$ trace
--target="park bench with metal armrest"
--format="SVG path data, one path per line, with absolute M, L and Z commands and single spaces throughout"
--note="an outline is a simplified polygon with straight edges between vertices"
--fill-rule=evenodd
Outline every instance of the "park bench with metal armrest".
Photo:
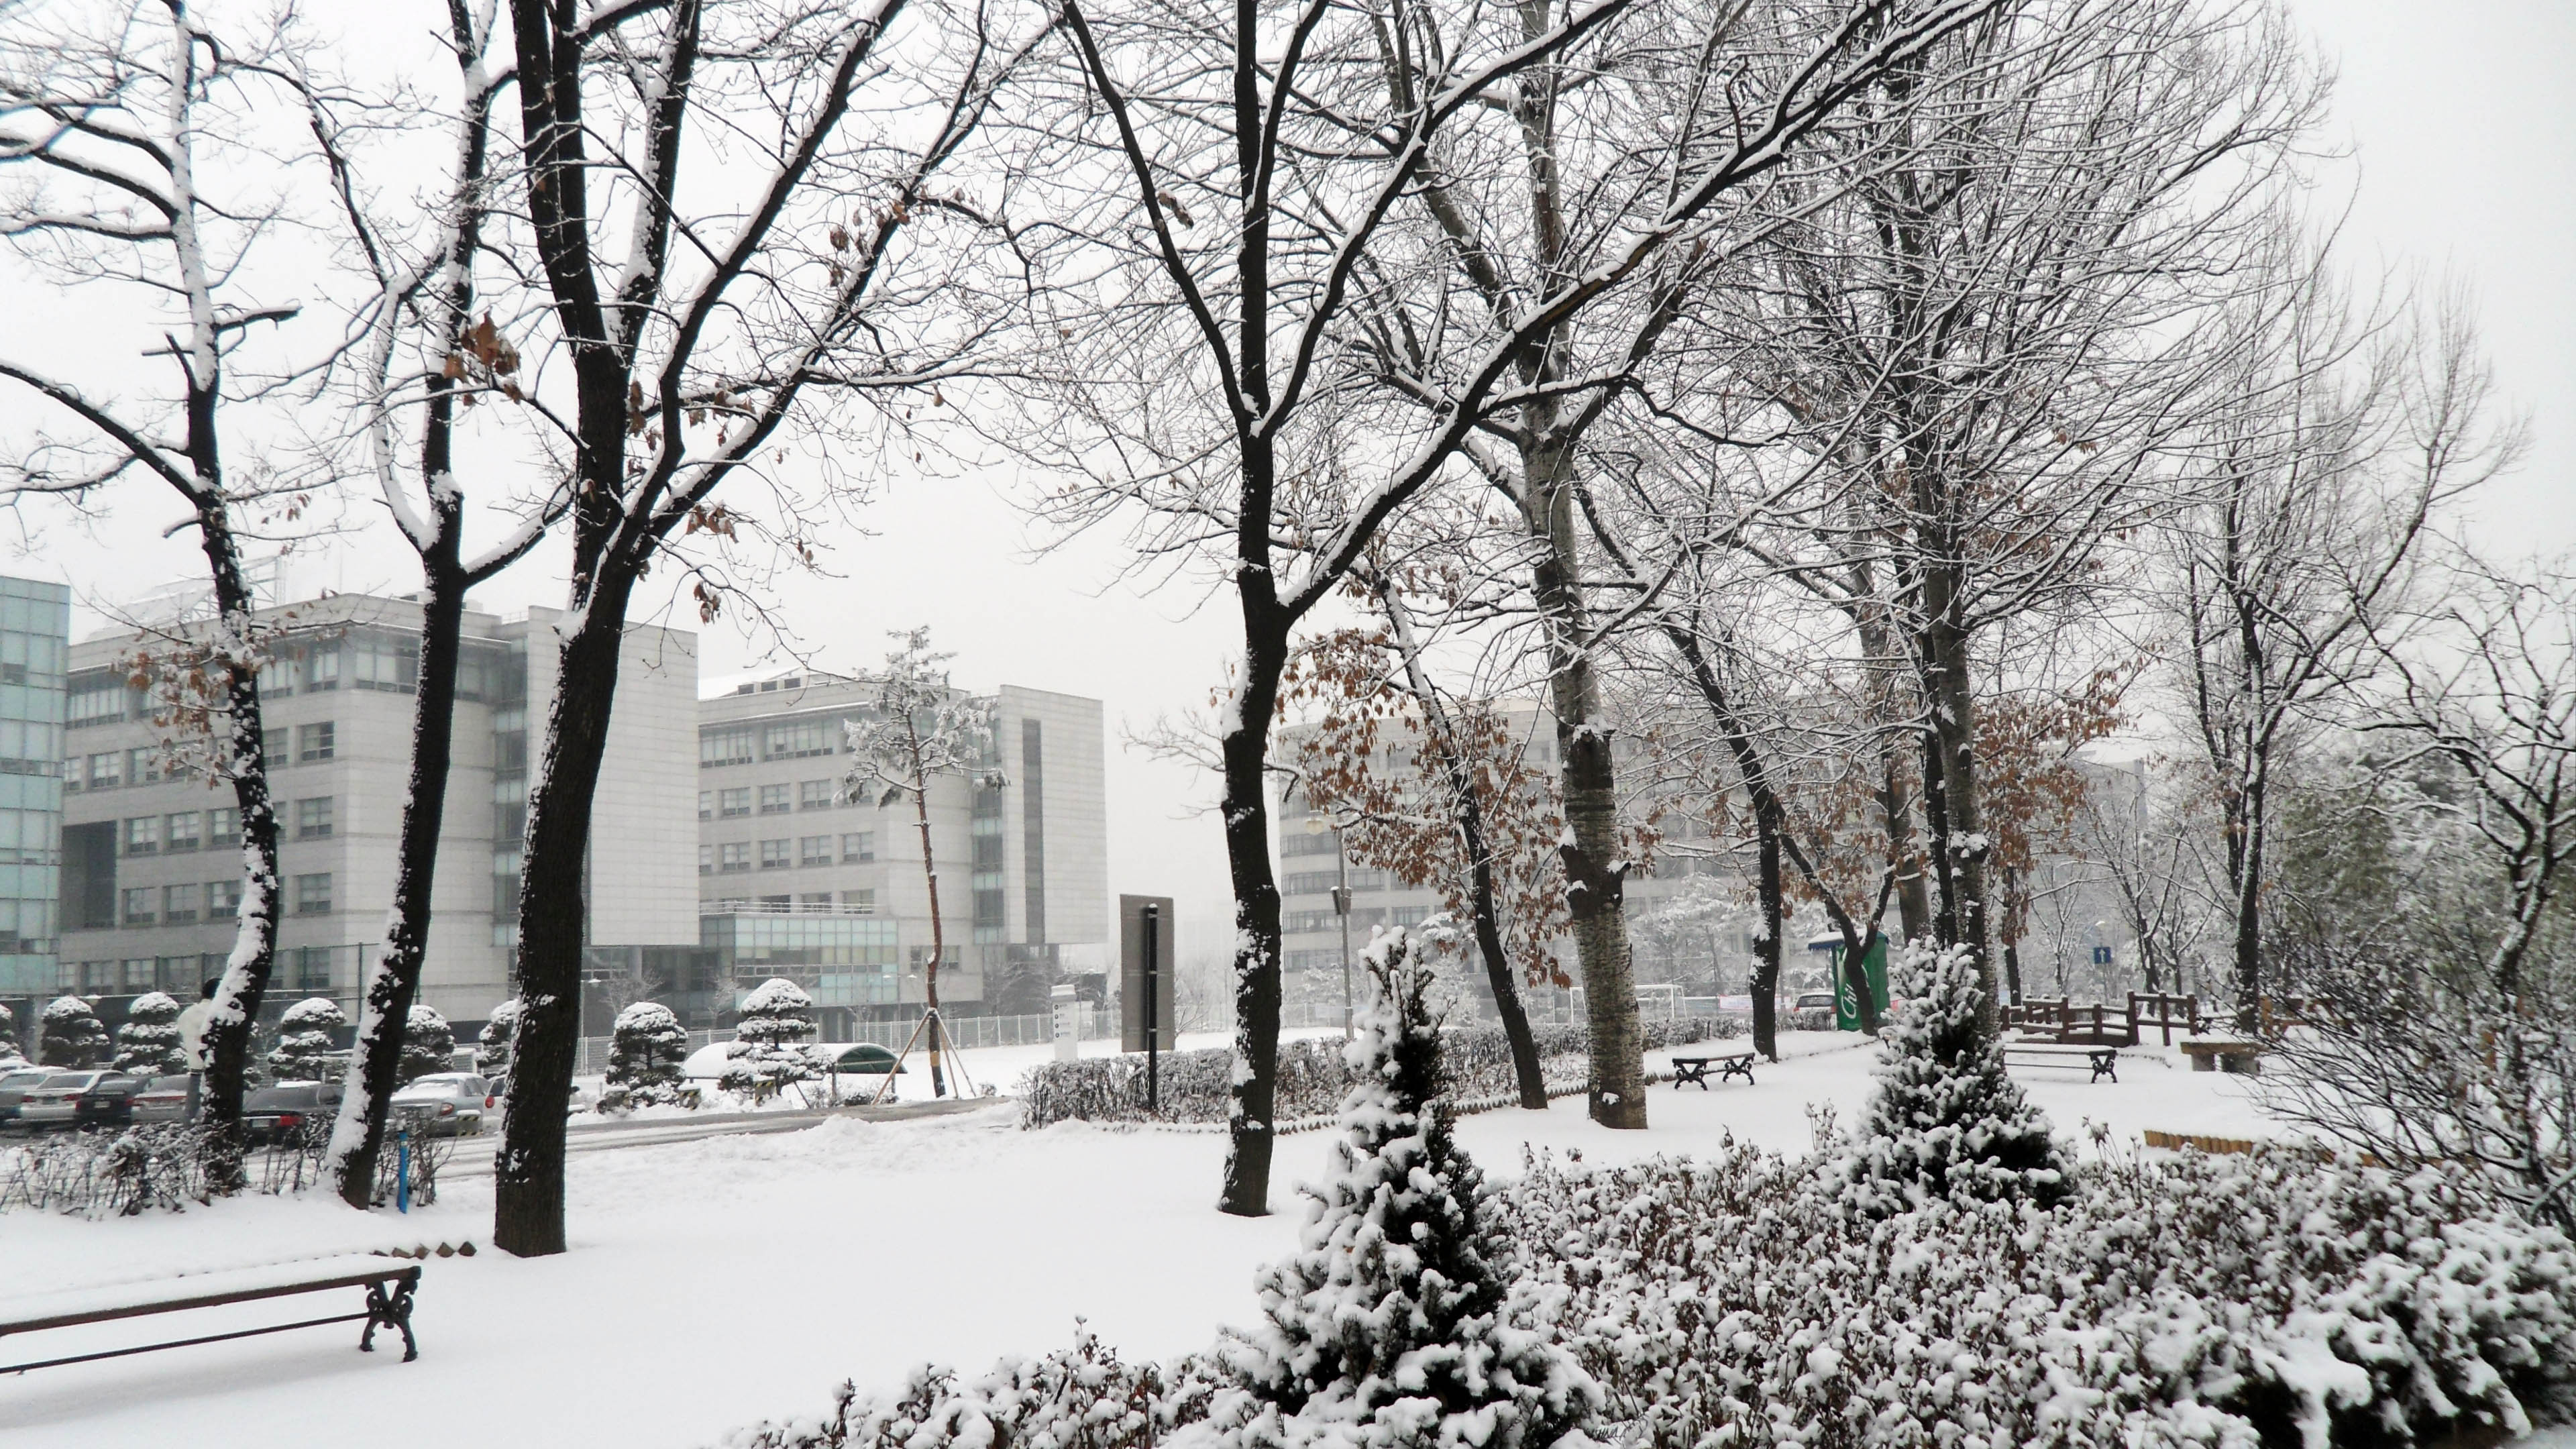
M 1718 1066 L 1720 1081 L 1740 1076 L 1749 1086 L 1754 1083 L 1752 1071 L 1755 1054 L 1752 1050 L 1738 1053 L 1705 1055 L 1676 1056 L 1671 1059 L 1675 1074 L 1674 1083 L 1677 1089 L 1686 1084 L 1699 1084 L 1704 1091 L 1709 1089 L 1708 1072 L 1712 1066 Z
M 386 1258 L 344 1257 L 314 1262 L 192 1276 L 109 1289 L 96 1289 L 0 1304 L 0 1339 L 80 1326 L 355 1288 L 365 1289 L 365 1306 L 357 1312 L 1 1365 L 0 1373 L 13 1373 L 362 1319 L 366 1325 L 358 1347 L 371 1352 L 374 1333 L 381 1327 L 399 1332 L 405 1344 L 404 1362 L 418 1357 L 409 1315 L 423 1269 Z

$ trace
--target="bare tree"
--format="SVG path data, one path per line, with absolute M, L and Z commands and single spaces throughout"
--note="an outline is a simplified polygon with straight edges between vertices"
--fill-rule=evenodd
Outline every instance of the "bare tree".
M 2186 443 L 2193 501 L 2160 531 L 2174 560 L 2177 666 L 2197 754 L 2213 785 L 2232 923 L 2232 985 L 2242 1029 L 2255 1028 L 2264 987 L 2262 928 L 2275 766 L 2321 709 L 2345 694 L 2377 655 L 2370 642 L 2375 623 L 2403 614 L 2424 540 L 2440 506 L 2508 464 L 2521 448 L 2517 429 L 2489 430 L 2484 415 L 2488 384 L 2456 307 L 2423 333 L 2353 308 L 2323 252 L 2291 234 L 2275 238 L 2271 260 L 2284 283 L 2240 308 L 2236 325 L 2246 340 L 2222 407 Z
M 927 627 L 893 632 L 901 647 L 889 654 L 878 684 L 873 716 L 844 726 L 854 763 L 844 779 L 844 791 L 849 799 L 873 802 L 880 810 L 908 798 L 914 806 L 930 913 L 932 944 L 925 966 L 926 1032 L 934 1096 L 946 1094 L 943 1060 L 947 1032 L 939 1017 L 938 975 L 946 949 L 927 797 L 934 778 L 972 774 L 976 788 L 1000 788 L 1006 781 L 995 765 L 991 701 L 959 693 L 950 686 L 943 665 L 954 655 L 931 652 Z
M 492 10 L 453 3 L 447 44 L 459 74 L 453 169 L 430 193 L 438 198 L 417 227 L 411 196 L 402 208 L 384 207 L 358 177 L 370 158 L 360 138 L 385 127 L 386 103 L 307 75 L 301 79 L 311 126 L 373 296 L 363 305 L 364 345 L 356 350 L 347 389 L 378 496 L 419 561 L 423 581 L 410 770 L 399 829 L 392 905 L 384 945 L 366 968 L 346 1086 L 327 1150 L 327 1169 L 350 1206 L 369 1207 L 392 1096 L 399 1083 L 404 1026 L 417 995 L 432 922 L 431 906 L 448 787 L 466 594 L 532 550 L 570 502 L 559 482 L 526 500 L 493 541 L 468 554 L 468 489 L 458 476 L 457 436 L 477 398 L 519 405 L 525 398 L 516 349 L 488 315 L 476 319 L 477 275 L 500 186 L 492 174 L 494 103 L 512 73 L 493 51 Z
M 724 538 L 766 528 L 801 550 L 788 497 L 767 520 L 714 496 L 736 474 L 766 477 L 811 401 L 936 394 L 999 323 L 959 264 L 988 213 L 941 178 L 976 132 L 994 88 L 1024 51 L 995 36 L 982 9 L 944 11 L 892 41 L 904 0 L 848 7 L 795 0 L 687 0 L 579 13 L 541 0 L 511 0 L 518 124 L 514 153 L 526 251 L 542 297 L 513 350 L 532 359 L 560 358 L 558 393 L 536 392 L 569 455 L 571 588 L 544 742 L 532 779 L 522 873 L 517 979 L 523 1004 L 507 1133 L 496 1176 L 495 1244 L 522 1256 L 563 1250 L 563 1134 L 576 1043 L 587 846 L 629 609 L 644 575 L 694 532 Z M 702 577 L 692 589 L 709 617 L 722 595 Z
M 294 364 L 248 365 L 253 338 L 291 322 L 300 305 L 262 294 L 257 254 L 281 250 L 285 208 L 272 194 L 279 181 L 277 114 L 301 114 L 278 70 L 298 43 L 290 33 L 223 35 L 176 0 L 157 5 L 24 8 L 0 11 L 0 172 L 15 184 L 0 203 L 0 237 L 38 271 L 95 299 L 93 315 L 149 364 L 88 385 L 16 350 L 35 339 L 12 337 L 0 373 L 73 431 L 39 430 L 0 459 L 0 495 L 84 498 L 132 474 L 172 488 L 197 535 L 212 587 L 211 616 L 182 631 L 185 642 L 163 665 L 181 679 L 207 737 L 210 778 L 229 782 L 239 813 L 244 884 L 235 936 L 207 1028 L 204 1112 L 214 1135 L 208 1181 L 224 1192 L 241 1186 L 240 1108 L 255 1024 L 273 968 L 279 907 L 278 834 L 270 796 L 258 680 L 265 647 L 246 556 L 264 528 L 293 512 L 293 486 L 258 464 L 236 466 L 245 448 L 229 417 L 291 384 Z

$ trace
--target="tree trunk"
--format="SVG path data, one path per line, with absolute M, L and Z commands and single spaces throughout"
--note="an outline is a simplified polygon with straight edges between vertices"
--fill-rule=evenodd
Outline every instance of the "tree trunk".
M 1752 984 L 1754 1050 L 1771 1060 L 1777 1061 L 1777 993 L 1783 965 L 1785 916 L 1779 827 L 1771 813 L 1757 810 L 1757 894 L 1762 924 L 1757 940 Z
M 1235 713 L 1220 740 L 1223 775 L 1222 817 L 1236 917 L 1235 1070 L 1229 1107 L 1229 1140 L 1219 1210 L 1238 1216 L 1265 1216 L 1275 1132 L 1273 1118 L 1281 1008 L 1281 903 L 1269 852 L 1266 753 L 1279 680 L 1288 658 L 1286 630 L 1263 585 L 1245 581 L 1238 586 L 1248 644 Z
M 631 567 L 612 555 L 599 561 L 597 579 L 559 650 L 559 673 L 543 754 L 532 784 L 522 870 L 517 972 L 522 1012 L 516 1039 L 504 1143 L 496 1161 L 495 1245 L 522 1257 L 564 1251 L 564 1137 L 579 1030 L 581 955 L 586 933 L 584 873 L 595 789 L 601 769 L 621 660 L 625 609 L 633 581 Z
M 1564 475 L 1571 461 L 1549 444 L 1524 453 L 1523 507 L 1529 534 L 1544 550 L 1534 570 L 1533 596 L 1546 633 L 1567 834 L 1560 844 L 1570 918 L 1584 990 L 1591 1063 L 1588 1109 L 1592 1120 L 1620 1130 L 1647 1126 L 1642 1039 L 1624 913 L 1625 862 L 1619 856 L 1615 763 L 1609 733 L 1599 720 L 1600 701 L 1577 570 L 1573 489 Z
M 425 593 L 416 690 L 411 772 L 400 830 L 393 903 L 385 943 L 367 975 L 347 1085 L 333 1133 L 331 1168 L 340 1197 L 353 1208 L 371 1207 L 377 1161 L 387 1128 L 390 1097 L 396 1089 L 405 1027 L 418 990 L 432 918 L 433 889 L 451 764 L 454 709 L 466 581 L 456 554 L 462 511 L 454 497 L 433 492 L 431 502 L 439 517 L 439 546 L 424 557 Z
M 934 1100 L 946 1095 L 942 1049 L 945 1023 L 939 1019 L 938 973 L 944 951 L 944 931 L 939 902 L 936 869 L 926 803 L 927 780 L 915 769 L 914 789 L 933 939 L 930 956 L 925 969 L 925 1005 L 931 1021 L 928 1045 Z M 919 740 L 915 738 L 913 756 L 916 766 L 921 758 Z
M 254 639 L 252 618 L 256 601 L 241 575 L 239 550 L 211 457 L 199 458 L 199 475 L 210 487 L 196 509 L 199 532 L 212 577 L 224 652 L 235 656 L 225 670 L 230 770 L 240 825 L 244 886 L 233 943 L 201 1047 L 207 1062 L 202 1089 L 201 1118 L 209 1129 L 206 1163 L 209 1189 L 227 1195 L 245 1187 L 241 1110 L 254 1029 L 274 967 L 281 887 L 278 829 L 269 788 L 263 717 L 255 664 L 247 656 Z M 212 448 L 212 398 L 204 399 L 204 429 L 196 431 L 197 400 L 191 399 L 192 445 L 201 438 L 209 455 Z
M 2235 918 L 2233 938 L 2233 985 L 2237 1000 L 2238 1028 L 2249 1035 L 2260 1028 L 2260 1003 L 2264 985 L 2261 954 L 2261 890 L 2265 834 L 2263 823 L 2266 788 L 2259 766 L 2252 766 L 2228 851 Z
M 1975 706 L 1966 633 L 1944 616 L 1956 584 L 1935 570 L 1927 572 L 1926 607 L 1932 614 L 1922 642 L 1928 722 L 1926 741 L 1926 814 L 1940 899 L 1935 924 L 1942 943 L 1968 949 L 1982 989 L 1980 1027 L 1989 1037 L 1999 1031 L 1998 982 L 1990 947 L 1984 867 L 1990 849 L 1981 831 L 1975 755 Z
M 1918 945 L 1931 937 L 1931 922 L 1927 888 L 1915 834 L 1904 746 L 1904 722 L 1897 707 L 1899 652 L 1884 606 L 1871 592 L 1871 573 L 1865 562 L 1856 567 L 1855 613 L 1863 658 L 1876 675 L 1870 694 L 1881 784 L 1878 798 L 1889 866 L 1895 873 L 1895 895 L 1906 943 Z

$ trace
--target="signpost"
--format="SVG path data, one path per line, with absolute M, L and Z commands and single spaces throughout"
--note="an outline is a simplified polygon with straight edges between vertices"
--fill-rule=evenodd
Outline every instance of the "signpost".
M 1858 1031 L 1861 1025 L 1858 1003 L 1847 971 L 1843 969 L 1844 948 L 1837 943 L 1832 950 L 1837 1030 Z M 1863 961 L 1863 971 L 1882 1021 L 1889 1008 L 1889 990 L 1887 978 L 1887 937 L 1882 933 L 1872 944 Z
M 1147 1052 L 1147 1099 L 1149 1108 L 1158 1106 L 1159 1055 L 1168 1045 L 1168 1034 L 1177 1017 L 1174 972 L 1169 968 L 1176 955 L 1172 928 L 1173 902 L 1171 898 L 1122 895 L 1119 899 L 1121 923 L 1121 1008 L 1122 1050 Z
M 1070 982 L 1053 986 L 1050 991 L 1051 1023 L 1055 1060 L 1070 1061 L 1077 1059 L 1079 1042 L 1079 1013 L 1078 988 Z

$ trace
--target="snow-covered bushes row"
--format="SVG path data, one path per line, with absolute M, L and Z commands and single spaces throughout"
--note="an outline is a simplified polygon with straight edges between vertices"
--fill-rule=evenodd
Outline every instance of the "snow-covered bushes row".
M 2469 1180 L 2440 1171 L 2407 1176 L 2285 1153 L 2110 1162 L 2076 1171 L 2056 1207 L 1955 1196 L 1879 1218 L 1847 1201 L 1850 1145 L 1837 1137 L 1804 1162 L 1745 1149 L 1720 1158 L 1573 1172 L 1540 1162 L 1500 1198 L 1516 1257 L 1515 1313 L 1557 1335 L 1608 1391 L 1607 1436 L 1626 1443 L 1849 1446 L 2014 1445 L 2416 1445 L 2477 1426 L 2515 1430 L 2576 1417 L 2576 1252 Z
M 1226 1120 L 1233 1058 L 1229 1047 L 1160 1054 L 1157 1113 L 1145 1110 L 1145 1058 L 1135 1053 L 1039 1064 L 1023 1078 L 1022 1126 L 1036 1129 L 1062 1120 L 1212 1123 Z M 1280 1042 L 1274 1115 L 1281 1123 L 1330 1116 L 1353 1083 L 1343 1056 L 1346 1044 L 1333 1038 L 1307 1038 Z M 1447 1029 L 1442 1034 L 1450 1100 L 1463 1103 L 1515 1098 L 1516 1085 L 1507 1036 L 1498 1025 Z M 1583 1085 L 1588 1062 L 1585 1031 L 1579 1024 L 1532 1028 L 1550 1089 L 1577 1090 Z M 1731 1017 L 1645 1022 L 1648 1051 L 1740 1035 L 1744 1028 Z
M 116 1132 L 53 1133 L 0 1147 L 0 1211 L 27 1209 L 94 1218 L 135 1215 L 148 1211 L 176 1211 L 211 1200 L 206 1181 L 207 1130 L 197 1124 L 167 1123 L 135 1126 Z M 321 1184 L 328 1122 L 283 1141 L 252 1146 L 243 1165 L 253 1191 L 276 1195 L 296 1193 Z M 423 1138 L 410 1143 L 411 1200 L 424 1205 L 436 1201 L 438 1170 L 453 1152 L 452 1140 Z M 394 1202 L 400 1164 L 391 1143 L 378 1159 L 374 1199 L 379 1206 Z

